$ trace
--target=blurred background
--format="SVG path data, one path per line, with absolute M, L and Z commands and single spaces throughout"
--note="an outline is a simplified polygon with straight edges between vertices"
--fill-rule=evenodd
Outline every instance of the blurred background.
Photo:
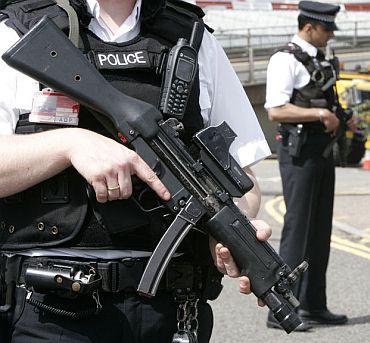
M 266 69 L 269 58 L 276 48 L 286 44 L 297 31 L 298 1 L 244 0 L 225 1 L 221 0 L 191 1 L 187 2 L 195 3 L 206 12 L 205 22 L 215 30 L 214 34 L 225 50 L 256 112 L 272 151 L 276 152 L 275 143 L 276 124 L 268 121 L 266 113 L 263 107 L 265 96 Z M 335 38 L 330 41 L 326 52 L 330 57 L 334 52 L 340 60 L 341 74 L 337 86 L 342 106 L 352 108 L 359 118 L 359 128 L 355 134 L 347 132 L 347 162 L 351 165 L 358 165 L 365 155 L 366 149 L 370 149 L 369 131 L 370 119 L 370 1 L 352 0 L 338 1 L 328 0 L 324 2 L 340 5 L 341 9 L 336 20 L 339 31 L 335 31 Z

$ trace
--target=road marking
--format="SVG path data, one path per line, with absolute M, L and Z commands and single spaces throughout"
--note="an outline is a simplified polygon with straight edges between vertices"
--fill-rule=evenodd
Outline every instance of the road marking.
M 348 219 L 348 216 L 336 216 L 334 217 L 338 220 Z
M 274 205 L 279 202 L 281 202 L 282 198 L 283 197 L 279 196 L 275 198 L 266 202 L 265 207 L 266 210 L 269 215 L 276 221 L 280 224 L 282 224 L 284 223 L 284 219 L 283 218 L 277 210 L 276 212 Z
M 370 238 L 366 237 L 365 237 L 361 239 L 360 242 L 361 243 L 363 244 L 370 243 Z M 370 228 L 367 228 L 363 231 L 370 233 Z
M 286 206 L 284 200 L 282 200 L 279 205 L 279 210 L 281 214 L 282 212 L 283 216 L 286 212 Z
M 357 243 L 355 243 L 347 239 L 341 238 L 335 235 L 332 235 L 332 242 L 333 242 L 353 248 L 357 249 L 370 253 L 370 247 Z
M 370 192 L 366 191 L 355 191 L 351 190 L 353 191 L 347 191 L 337 192 L 336 191 L 335 196 L 369 196 L 370 194 Z
M 370 248 L 360 243 L 364 242 L 357 243 L 344 239 L 332 234 L 331 239 L 331 247 L 353 254 L 360 257 L 365 258 L 370 260 Z M 280 224 L 284 223 L 283 215 L 285 214 L 286 210 L 285 204 L 282 196 L 278 196 L 266 202 L 265 207 L 266 212 L 276 221 Z M 360 236 L 366 237 L 362 239 L 368 239 L 369 233 L 343 223 L 333 220 L 333 226 L 343 231 Z M 275 210 L 277 206 L 278 210 Z
M 370 233 L 369 233 L 364 230 L 359 229 L 351 226 L 345 223 L 340 222 L 334 219 L 333 220 L 333 226 L 347 233 L 353 234 L 358 236 L 366 238 L 370 238 Z
M 332 247 L 339 250 L 344 251 L 351 254 L 370 260 L 370 254 L 365 253 L 357 250 L 357 249 L 352 248 L 345 246 L 340 245 L 342 244 L 336 244 L 338 243 L 331 242 L 331 247 Z

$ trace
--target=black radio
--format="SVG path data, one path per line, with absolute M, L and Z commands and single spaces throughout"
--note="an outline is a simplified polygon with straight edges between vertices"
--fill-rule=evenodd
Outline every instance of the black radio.
M 164 76 L 164 79 L 161 96 L 160 109 L 163 114 L 181 120 L 185 112 L 186 106 L 191 90 L 192 84 L 196 75 L 197 65 L 197 51 L 193 48 L 193 44 L 197 31 L 199 23 L 195 22 L 189 44 L 186 39 L 182 38 L 178 39 L 177 44 L 170 50 Z

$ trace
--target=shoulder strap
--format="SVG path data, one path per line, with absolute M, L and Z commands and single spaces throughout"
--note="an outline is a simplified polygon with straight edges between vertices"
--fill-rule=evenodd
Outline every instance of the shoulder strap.
M 69 30 L 69 22 L 67 13 L 61 8 L 57 4 L 56 0 L 0 0 L 9 3 L 4 8 L 0 10 L 1 19 L 8 19 L 6 24 L 12 28 L 21 36 L 27 32 L 45 15 L 51 18 L 59 28 L 66 32 Z M 86 1 L 76 0 L 69 0 L 71 5 L 78 14 L 79 24 L 83 27 L 87 27 L 92 17 L 87 13 Z
M 284 52 L 293 54 L 296 59 L 304 65 L 306 66 L 312 59 L 308 53 L 304 52 L 301 48 L 301 47 L 296 44 L 292 42 L 291 42 L 286 45 L 278 48 L 277 48 L 274 53 L 279 52 Z
M 195 22 L 200 22 L 198 33 L 194 40 L 195 49 L 199 50 L 202 40 L 205 27 L 211 32 L 213 31 L 205 25 L 202 19 L 205 15 L 201 8 L 183 1 L 175 0 L 168 0 L 162 10 L 153 17 L 151 19 L 143 21 L 142 25 L 145 31 L 146 31 L 163 38 L 173 44 L 175 44 L 179 38 L 183 38 L 190 40 L 193 26 Z
M 4 8 L 12 2 L 11 0 L 0 0 L 0 10 L 4 9 Z
M 200 18 L 203 18 L 205 15 L 204 11 L 198 6 L 185 1 L 175 0 L 168 0 L 168 3 L 172 3 L 175 6 L 179 8 L 181 8 L 191 12 L 195 14 Z
M 284 52 L 288 53 L 293 54 L 296 59 L 297 60 L 303 64 L 309 73 L 311 75 L 316 69 L 316 67 L 311 56 L 307 53 L 302 50 L 301 47 L 296 44 L 292 42 L 291 42 L 286 45 L 278 48 L 277 48 L 274 53 L 279 52 Z

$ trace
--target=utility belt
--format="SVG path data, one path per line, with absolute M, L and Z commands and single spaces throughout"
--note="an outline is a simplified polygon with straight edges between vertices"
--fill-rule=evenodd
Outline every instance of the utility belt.
M 31 301 L 32 292 L 44 294 L 54 294 L 63 298 L 76 298 L 86 296 L 92 296 L 96 303 L 96 309 L 89 314 L 94 314 L 99 308 L 98 294 L 126 292 L 134 295 L 148 260 L 147 258 L 127 258 L 119 260 L 105 261 L 90 261 L 74 259 L 64 259 L 44 257 L 31 257 L 14 256 L 9 258 L 2 256 L 1 281 L 0 312 L 6 312 L 12 307 L 13 295 L 15 286 L 25 288 L 29 294 L 27 301 L 42 308 L 42 304 Z M 203 300 L 212 300 L 217 298 L 222 289 L 221 281 L 222 275 L 212 266 L 204 266 L 194 265 L 187 261 L 172 260 L 169 264 L 158 287 L 158 292 L 171 294 L 176 301 L 181 301 L 191 295 Z
M 131 258 L 111 261 L 95 261 L 49 258 L 25 258 L 21 256 L 6 257 L 0 254 L 1 267 L 0 271 L 2 284 L 5 288 L 5 294 L 0 294 L 0 325 L 4 324 L 10 333 L 10 324 L 19 314 L 20 309 L 25 302 L 39 311 L 45 313 L 75 321 L 99 314 L 107 302 L 115 301 L 108 294 L 119 294 L 122 301 L 128 297 L 137 295 L 136 290 L 148 259 L 135 259 Z M 169 297 L 165 296 L 164 301 L 174 302 L 177 306 L 177 329 L 173 336 L 172 342 L 197 342 L 199 301 L 214 300 L 222 290 L 221 280 L 222 276 L 213 266 L 204 266 L 194 265 L 189 262 L 173 259 L 169 264 L 162 278 L 157 293 L 168 292 Z M 99 300 L 103 294 L 104 302 Z
M 22 263 L 21 271 L 18 280 L 18 284 L 23 284 L 27 287 L 32 287 L 36 292 L 43 293 L 53 292 L 72 297 L 81 294 L 90 294 L 97 289 L 103 292 L 113 293 L 122 292 L 135 292 L 145 268 L 148 260 L 147 258 L 126 258 L 118 260 L 106 261 L 91 261 L 49 258 L 41 257 L 43 258 L 26 258 Z M 203 287 L 203 281 L 204 273 L 202 267 L 193 265 L 186 261 L 171 261 L 168 266 L 166 271 L 163 276 L 158 288 L 159 291 L 172 292 L 178 289 L 191 289 L 195 291 L 201 291 Z
M 318 123 L 318 125 L 312 124 L 299 124 L 279 123 L 278 126 L 279 140 L 281 140 L 283 144 L 288 146 L 288 152 L 291 157 L 299 157 L 303 146 L 308 140 L 313 138 L 316 136 L 325 134 L 324 129 L 321 123 Z

